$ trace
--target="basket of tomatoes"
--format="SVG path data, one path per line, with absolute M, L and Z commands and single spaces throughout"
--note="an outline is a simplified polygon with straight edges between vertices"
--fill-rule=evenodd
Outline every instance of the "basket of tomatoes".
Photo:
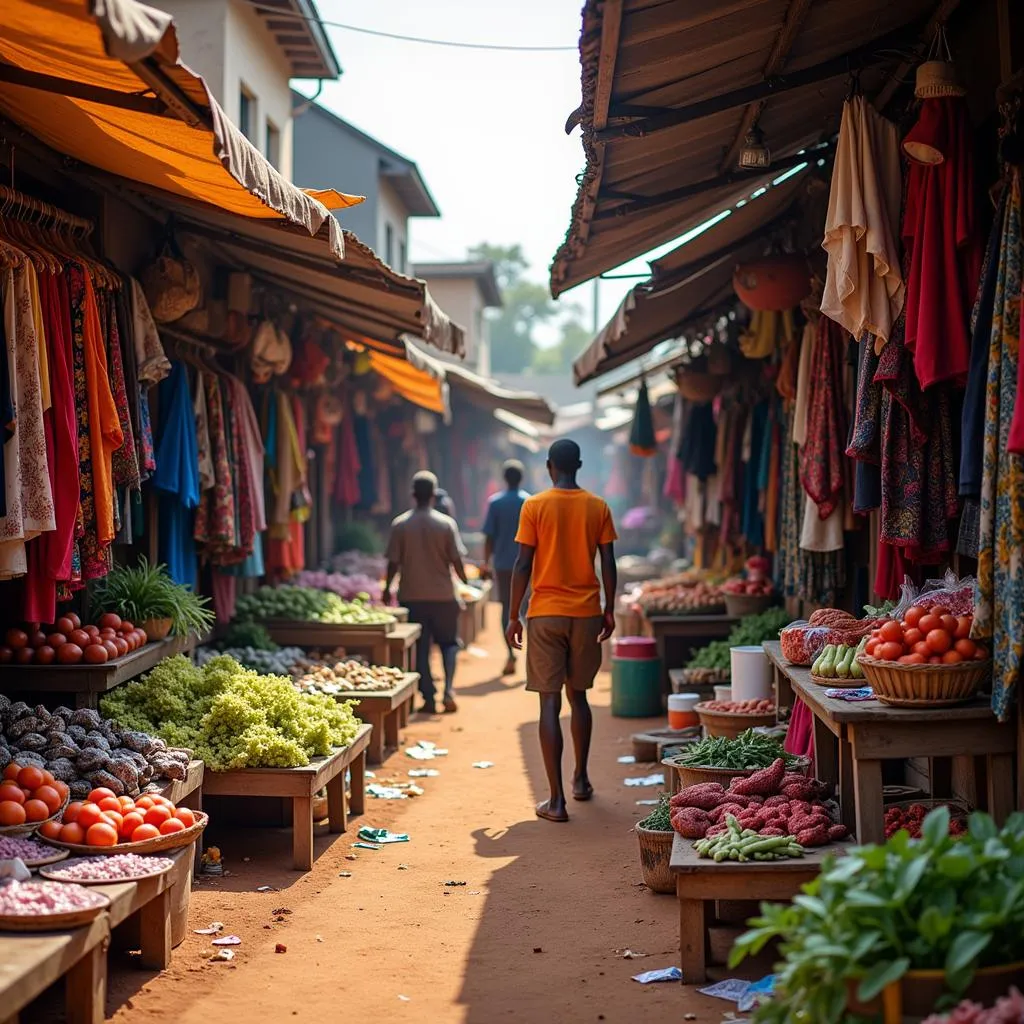
M 198 839 L 208 822 L 208 816 L 202 812 L 183 807 L 177 807 L 167 798 L 155 793 L 146 793 L 136 799 L 126 796 L 117 796 L 109 789 L 101 787 L 93 790 L 86 801 L 75 801 L 68 804 L 59 820 L 49 821 L 39 829 L 39 836 L 55 846 L 80 854 L 96 854 L 151 853 L 188 846 Z
M 64 782 L 54 779 L 51 773 L 33 764 L 20 765 L 14 761 L 5 768 L 0 785 L 0 835 L 15 836 L 31 835 L 45 825 L 59 819 L 70 798 L 69 787 Z
M 990 673 L 991 663 L 988 649 L 969 637 L 974 622 L 971 615 L 954 616 L 945 606 L 912 606 L 901 620 L 889 620 L 871 633 L 863 653 L 857 659 L 878 700 L 893 706 L 913 707 L 946 706 L 970 701 L 986 681 Z

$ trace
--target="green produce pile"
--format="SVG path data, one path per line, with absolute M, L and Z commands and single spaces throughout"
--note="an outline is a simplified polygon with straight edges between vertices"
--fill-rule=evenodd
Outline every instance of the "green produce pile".
M 771 861 L 804 856 L 804 849 L 793 836 L 763 836 L 750 829 L 742 829 L 734 815 L 726 814 L 727 830 L 723 833 L 697 841 L 693 845 L 699 857 L 713 859 L 716 863 L 728 860 L 747 862 L 751 860 L 762 861 Z
M 286 585 L 277 587 L 263 586 L 253 593 L 238 598 L 236 605 L 236 619 L 240 622 L 252 620 L 283 619 L 292 621 L 315 622 L 344 625 L 361 625 L 391 622 L 395 619 L 390 613 L 361 600 L 345 601 L 335 593 L 311 588 Z
M 117 720 L 123 728 L 147 732 L 163 738 L 171 747 L 190 747 L 214 771 L 253 767 L 294 767 L 307 765 L 311 757 L 330 753 L 331 748 L 350 744 L 361 724 L 351 711 L 351 704 L 318 694 L 300 694 L 289 679 L 259 674 L 227 656 L 217 656 L 200 669 L 181 654 L 162 662 L 145 677 L 109 693 L 100 701 L 104 716 Z
M 812 675 L 833 679 L 852 679 L 859 680 L 864 678 L 863 668 L 856 660 L 856 656 L 864 652 L 869 637 L 864 637 L 858 645 L 827 645 L 812 665 L 811 670 Z
M 673 828 L 670 817 L 670 805 L 668 795 L 663 794 L 659 800 L 658 806 L 646 817 L 638 823 L 639 827 L 649 830 L 671 832 Z
M 710 737 L 690 746 L 673 760 L 684 767 L 709 767 L 733 769 L 759 769 L 769 767 L 777 758 L 782 758 L 788 769 L 802 763 L 801 759 L 785 751 L 781 742 L 776 738 L 748 729 L 734 739 L 723 737 Z
M 714 641 L 697 651 L 685 667 L 689 669 L 700 668 L 730 671 L 731 667 L 730 648 L 734 646 L 755 646 L 769 640 L 778 639 L 779 631 L 791 622 L 792 618 L 783 608 L 771 608 L 762 613 L 746 616 L 739 620 L 725 640 Z
M 277 651 L 279 646 L 272 639 L 265 627 L 253 621 L 236 622 L 229 623 L 221 644 L 221 649 L 236 648 L 252 648 L 258 650 L 270 652 Z

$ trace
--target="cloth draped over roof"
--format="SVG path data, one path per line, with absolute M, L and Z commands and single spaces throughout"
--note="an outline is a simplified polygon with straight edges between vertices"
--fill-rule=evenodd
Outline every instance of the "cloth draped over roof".
M 715 311 L 734 297 L 732 279 L 736 264 L 761 255 L 769 230 L 785 223 L 805 195 L 812 168 L 805 168 L 772 187 L 770 177 L 749 185 L 731 203 L 748 200 L 702 233 L 651 263 L 652 278 L 631 288 L 615 313 L 573 364 L 574 376 L 579 385 L 611 371 L 650 351 L 660 342 L 680 336 L 691 322 Z M 710 220 L 728 208 L 706 210 L 701 220 Z M 752 190 L 766 192 L 747 200 Z
M 244 217 L 292 224 L 321 239 L 338 260 L 344 255 L 343 232 L 326 205 L 286 180 L 229 120 L 202 79 L 180 62 L 177 35 L 170 15 L 133 0 L 5 0 L 0 6 L 0 60 L 11 67 L 0 67 L 0 111 L 56 151 L 122 178 Z M 363 201 L 335 193 L 343 206 Z
M 580 43 L 582 102 L 566 129 L 581 125 L 586 162 L 565 240 L 552 261 L 550 286 L 555 296 L 682 234 L 710 209 L 723 205 L 742 177 L 737 158 L 746 133 L 756 122 L 777 165 L 803 149 L 835 134 L 851 68 L 860 68 L 861 89 L 870 99 L 885 89 L 900 58 L 899 38 L 920 40 L 924 19 L 936 9 L 936 0 L 863 0 L 855 4 L 817 0 L 704 0 L 585 0 Z

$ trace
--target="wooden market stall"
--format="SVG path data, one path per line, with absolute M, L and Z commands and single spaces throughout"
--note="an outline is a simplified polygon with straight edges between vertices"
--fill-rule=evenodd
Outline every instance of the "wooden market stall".
M 382 765 L 387 757 L 399 748 L 399 730 L 408 722 L 419 680 L 418 673 L 405 673 L 401 682 L 387 691 L 354 691 L 335 694 L 336 700 L 353 702 L 353 712 L 372 728 L 367 749 L 367 760 L 370 765 Z

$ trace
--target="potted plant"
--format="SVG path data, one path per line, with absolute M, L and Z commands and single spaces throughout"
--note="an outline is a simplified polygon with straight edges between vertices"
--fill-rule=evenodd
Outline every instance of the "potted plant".
M 922 1016 L 966 996 L 982 999 L 1001 992 L 1024 977 L 1021 937 L 1024 932 L 1024 813 L 1013 814 L 1001 830 L 987 814 L 971 814 L 966 835 L 951 836 L 949 808 L 939 807 L 926 816 L 920 840 L 912 840 L 906 831 L 899 831 L 883 845 L 854 848 L 841 858 L 827 857 L 819 876 L 788 904 L 766 904 L 731 952 L 730 967 L 762 949 L 769 941 L 778 940 L 785 960 L 779 965 L 774 999 L 754 1015 L 759 1024 L 835 1024 L 857 1013 L 888 1024 L 900 1021 L 903 1013 Z
M 655 893 L 676 893 L 675 879 L 669 868 L 672 847 L 675 833 L 670 820 L 669 796 L 662 795 L 656 808 L 645 818 L 637 823 L 634 830 L 638 838 L 642 878 L 645 885 Z
M 143 557 L 135 567 L 116 567 L 97 584 L 94 599 L 97 607 L 104 612 L 113 612 L 142 626 L 150 640 L 161 640 L 171 633 L 178 636 L 186 636 L 190 633 L 201 635 L 210 629 L 214 622 L 214 613 L 208 606 L 208 599 L 197 595 L 191 588 L 175 583 L 167 573 L 164 565 L 152 565 Z

